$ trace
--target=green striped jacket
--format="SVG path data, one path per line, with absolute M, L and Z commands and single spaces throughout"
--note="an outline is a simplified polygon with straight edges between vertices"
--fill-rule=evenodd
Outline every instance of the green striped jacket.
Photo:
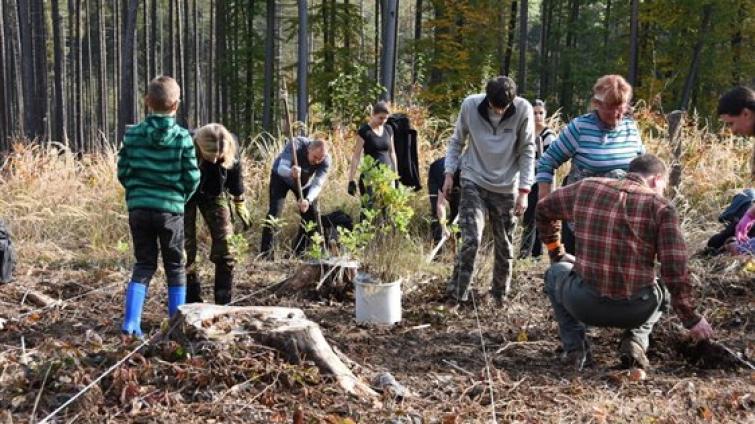
M 198 168 L 194 144 L 188 131 L 176 124 L 175 116 L 169 116 L 152 114 L 139 123 L 127 129 L 124 136 L 123 144 L 118 156 L 118 178 L 125 189 L 128 210 L 139 209 L 148 209 L 174 213 L 183 213 L 185 204 L 197 188 L 199 181 L 200 173 Z

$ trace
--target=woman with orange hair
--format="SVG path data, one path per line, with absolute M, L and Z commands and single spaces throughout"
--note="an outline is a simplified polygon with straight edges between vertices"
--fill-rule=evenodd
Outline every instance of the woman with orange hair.
M 632 95 L 632 87 L 621 75 L 607 75 L 598 79 L 593 87 L 592 112 L 573 119 L 563 130 L 557 139 L 541 157 L 536 166 L 536 178 L 541 199 L 552 191 L 552 185 L 555 171 L 568 160 L 572 158 L 572 165 L 565 184 L 570 184 L 587 177 L 623 178 L 631 160 L 645 152 L 636 123 L 627 113 Z M 574 252 L 574 241 L 565 230 L 564 243 L 570 253 Z

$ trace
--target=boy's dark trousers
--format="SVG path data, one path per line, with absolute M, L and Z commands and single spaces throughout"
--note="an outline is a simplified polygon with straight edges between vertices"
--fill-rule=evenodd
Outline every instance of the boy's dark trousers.
M 168 286 L 182 286 L 186 284 L 186 277 L 183 257 L 184 235 L 184 219 L 183 214 L 146 209 L 134 209 L 129 212 L 129 224 L 132 236 L 136 262 L 134 266 L 131 281 L 138 282 L 148 286 L 157 268 L 158 253 L 162 252 L 163 263 Z
M 195 265 L 197 252 L 197 210 L 202 215 L 211 235 L 212 243 L 210 253 L 210 261 L 215 264 L 215 271 L 214 294 L 216 304 L 227 304 L 231 301 L 233 285 L 233 269 L 236 261 L 230 251 L 229 239 L 233 234 L 229 204 L 226 196 L 206 197 L 202 195 L 195 195 L 185 206 L 185 238 L 187 285 L 187 303 L 202 302 L 201 295 L 201 286 Z
M 269 208 L 266 217 L 279 217 L 285 204 L 285 199 L 289 191 L 292 191 L 296 197 L 298 202 L 299 196 L 295 188 L 290 187 L 277 173 L 273 172 L 271 174 L 269 189 Z M 302 220 L 297 236 L 294 240 L 293 247 L 294 252 L 298 254 L 304 252 L 308 245 L 312 234 L 305 232 L 304 227 L 305 223 L 310 222 L 317 223 L 318 201 L 316 200 L 310 204 L 308 210 L 304 213 L 300 213 Z M 274 255 L 273 248 L 273 229 L 266 224 L 263 229 L 260 252 L 265 256 L 272 259 Z M 302 191 L 302 195 L 306 198 L 310 189 L 305 187 Z
M 538 183 L 532 185 L 530 193 L 528 195 L 528 206 L 523 216 L 522 225 L 523 223 L 523 230 L 519 255 L 520 260 L 531 256 L 536 257 L 540 257 L 542 253 L 542 243 L 540 242 L 535 222 L 535 215 L 539 194 Z

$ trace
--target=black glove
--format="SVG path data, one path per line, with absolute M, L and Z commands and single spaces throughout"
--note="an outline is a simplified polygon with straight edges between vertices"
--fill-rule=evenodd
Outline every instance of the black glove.
M 349 195 L 354 196 L 357 194 L 357 185 L 355 181 L 349 181 L 348 186 L 348 190 L 347 190 Z

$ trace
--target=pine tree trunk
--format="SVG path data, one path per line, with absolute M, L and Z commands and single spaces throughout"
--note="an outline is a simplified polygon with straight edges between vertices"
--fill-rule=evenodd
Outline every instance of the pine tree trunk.
M 216 59 L 215 64 L 216 76 L 216 109 L 221 121 L 227 121 L 228 116 L 226 63 L 227 65 L 226 48 L 227 39 L 226 26 L 226 7 L 225 0 L 216 0 Z
M 135 86 L 134 82 L 135 64 L 133 61 L 127 60 L 122 63 L 121 97 L 120 102 L 119 115 L 118 140 L 122 140 L 126 125 L 135 123 L 136 119 L 136 111 L 134 105 Z M 135 32 L 138 7 L 138 0 L 124 0 L 122 39 L 122 53 L 123 57 L 129 58 L 133 57 Z
M 205 102 L 208 109 L 208 115 L 206 120 L 209 122 L 215 121 L 216 111 L 214 107 L 216 94 L 214 91 L 214 84 L 216 64 L 216 55 L 214 50 L 215 46 L 215 7 L 214 0 L 211 0 L 209 9 L 210 19 L 208 50 L 209 50 L 207 65 L 207 97 Z
M 511 59 L 513 51 L 514 39 L 516 33 L 517 11 L 518 11 L 517 4 L 517 0 L 513 0 L 511 5 L 508 28 L 508 34 L 506 51 L 504 61 L 504 70 L 503 74 L 509 76 L 511 69 Z
M 8 78 L 6 71 L 6 67 L 5 30 L 5 9 L 4 2 L 0 0 L 0 16 L 4 17 L 0 21 L 0 151 L 4 152 L 8 150 L 7 138 L 8 136 L 9 122 L 8 105 L 6 93 L 6 86 Z
M 540 46 L 540 53 L 539 62 L 540 74 L 538 92 L 538 97 L 541 99 L 545 99 L 547 81 L 546 74 L 548 71 L 548 41 L 550 33 L 549 4 L 552 0 L 543 0 L 541 11 L 541 23 Z
M 149 25 L 150 38 L 152 41 L 152 45 L 148 49 L 149 60 L 147 81 L 149 82 L 160 74 L 157 67 L 157 61 L 156 59 L 158 51 L 158 44 L 161 44 L 161 41 L 158 37 L 158 28 L 159 24 L 158 17 L 158 0 L 150 0 L 150 27 Z M 147 30 L 145 27 L 145 34 Z
M 91 4 L 93 0 L 86 0 L 84 3 L 86 19 L 85 22 L 86 46 L 85 67 L 86 71 L 85 84 L 84 86 L 85 90 L 83 113 L 87 118 L 85 122 L 86 151 L 95 151 L 97 145 L 95 137 L 96 131 L 96 120 L 94 118 L 95 112 L 93 106 L 94 87 L 93 84 L 93 55 L 92 33 L 93 29 L 92 20 L 93 9 Z
M 143 35 L 144 33 L 143 42 L 144 48 L 141 50 L 144 56 L 143 67 L 144 71 L 143 78 L 144 89 L 146 89 L 154 72 L 154 68 L 152 66 L 152 57 L 154 50 L 154 39 L 151 33 L 150 17 L 151 13 L 151 4 L 155 3 L 158 0 L 144 0 L 143 9 Z
M 182 98 L 182 102 L 177 113 L 180 124 L 188 128 L 187 117 L 188 119 L 188 105 L 187 98 L 188 92 L 192 89 L 188 86 L 185 71 L 185 58 L 184 45 L 183 22 L 182 4 L 181 0 L 175 0 L 176 24 L 176 78 L 181 88 Z
M 37 130 L 35 117 L 36 109 L 34 105 L 35 101 L 35 93 L 34 60 L 32 42 L 30 13 L 29 7 L 30 0 L 17 0 L 19 33 L 21 42 L 21 52 L 27 52 L 21 54 L 22 66 L 22 79 L 24 106 L 24 111 L 23 118 L 25 135 L 30 138 L 34 138 L 38 134 Z
M 414 42 L 412 70 L 412 83 L 415 84 L 417 83 L 418 75 L 418 61 L 419 43 L 421 39 L 422 33 L 422 20 L 423 4 L 423 0 L 416 0 L 415 8 Z
M 174 0 L 168 0 L 168 13 L 166 23 L 168 27 L 168 52 L 165 54 L 166 62 L 164 66 L 168 75 L 176 79 L 175 52 L 174 20 Z
M 397 0 L 387 0 L 384 2 L 383 19 L 383 37 L 382 42 L 383 46 L 381 58 L 381 84 L 386 90 L 381 97 L 383 100 L 392 101 L 394 97 L 394 81 L 395 75 L 396 47 L 398 6 Z
M 376 82 L 381 82 L 380 67 L 380 45 L 381 39 L 380 35 L 381 23 L 381 1 L 375 1 L 374 24 L 374 58 L 375 78 Z
M 114 57 L 114 68 L 115 77 L 113 80 L 113 90 L 114 94 L 113 98 L 114 124 L 114 135 L 116 144 L 123 141 L 118 132 L 122 125 L 120 121 L 121 117 L 120 104 L 122 73 L 122 49 L 121 6 L 121 2 L 126 0 L 115 0 L 112 4 L 113 21 Z
M 106 138 L 109 133 L 108 91 L 107 78 L 107 44 L 106 39 L 104 7 L 103 0 L 97 0 L 97 9 L 98 55 L 98 61 L 97 65 L 98 69 L 98 109 L 100 116 L 100 129 Z
M 13 121 L 14 127 L 14 135 L 21 135 L 25 134 L 24 122 L 25 110 L 25 103 L 23 85 L 22 54 L 23 48 L 21 40 L 18 10 L 18 6 L 15 0 L 11 0 L 10 9 L 5 16 L 12 15 L 11 28 L 11 40 L 13 63 L 12 67 L 13 71 L 13 78 L 15 89 L 15 105 L 14 116 L 17 118 Z
M 631 0 L 630 29 L 630 49 L 628 73 L 627 72 L 629 85 L 636 86 L 637 84 L 637 78 L 638 44 L 638 38 L 639 0 Z
M 697 40 L 693 50 L 693 56 L 688 74 L 685 82 L 679 109 L 684 110 L 688 109 L 692 92 L 698 73 L 701 53 L 710 27 L 711 18 L 713 13 L 713 4 L 706 4 L 702 9 L 702 18 Z
M 189 0 L 183 0 L 183 5 L 182 9 L 183 17 L 183 27 L 182 46 L 183 52 L 182 56 L 183 78 L 182 85 L 184 94 L 181 106 L 183 111 L 184 120 L 188 128 L 193 128 L 197 121 L 193 121 L 192 109 L 194 106 L 194 97 L 196 96 L 194 88 L 191 83 L 193 52 L 189 21 L 191 9 Z
M 307 84 L 308 72 L 308 60 L 309 56 L 308 45 L 308 19 L 307 0 L 298 0 L 298 14 L 299 18 L 298 33 L 298 55 L 297 78 L 297 120 L 305 124 L 306 127 L 308 112 L 308 88 Z
M 605 54 L 605 60 L 608 61 L 609 55 L 609 45 L 610 31 L 611 9 L 611 0 L 606 0 L 606 8 L 604 20 L 604 38 L 603 42 L 604 46 L 603 46 Z
M 200 76 L 199 61 L 200 46 L 199 43 L 199 27 L 197 5 L 197 0 L 192 0 L 192 20 L 193 26 L 192 31 L 193 49 L 193 53 L 192 57 L 193 61 L 193 79 L 194 99 L 195 103 L 194 110 L 194 125 L 198 127 L 200 124 L 200 106 L 202 103 L 200 100 L 200 89 L 199 80 Z
M 527 63 L 526 63 L 528 43 L 528 0 L 520 0 L 520 26 L 519 49 L 519 59 L 517 81 L 519 95 L 525 95 L 527 91 Z
M 263 127 L 268 133 L 273 133 L 273 109 L 275 92 L 274 65 L 276 23 L 275 4 L 275 0 L 266 0 L 266 29 L 264 74 L 263 123 Z
M 81 36 L 81 2 L 75 1 L 75 46 L 74 64 L 75 70 L 74 83 L 75 123 L 74 127 L 76 132 L 75 139 L 75 148 L 77 152 L 82 152 L 85 148 L 84 144 L 83 111 L 82 105 L 83 101 L 83 44 Z
M 570 55 L 566 57 L 565 63 L 561 66 L 563 70 L 562 77 L 561 97 L 560 101 L 567 115 L 571 114 L 573 110 L 572 100 L 573 94 L 573 88 L 574 84 L 571 78 L 571 74 L 574 60 L 574 56 L 576 53 L 576 37 L 575 28 L 579 15 L 579 0 L 570 0 L 570 12 L 567 27 L 566 47 Z
M 53 139 L 62 143 L 68 146 L 68 141 L 66 131 L 66 113 L 65 90 L 64 84 L 66 79 L 65 68 L 65 59 L 62 24 L 62 17 L 60 13 L 59 0 L 51 0 L 51 17 L 53 33 L 54 67 L 54 103 L 53 134 Z

